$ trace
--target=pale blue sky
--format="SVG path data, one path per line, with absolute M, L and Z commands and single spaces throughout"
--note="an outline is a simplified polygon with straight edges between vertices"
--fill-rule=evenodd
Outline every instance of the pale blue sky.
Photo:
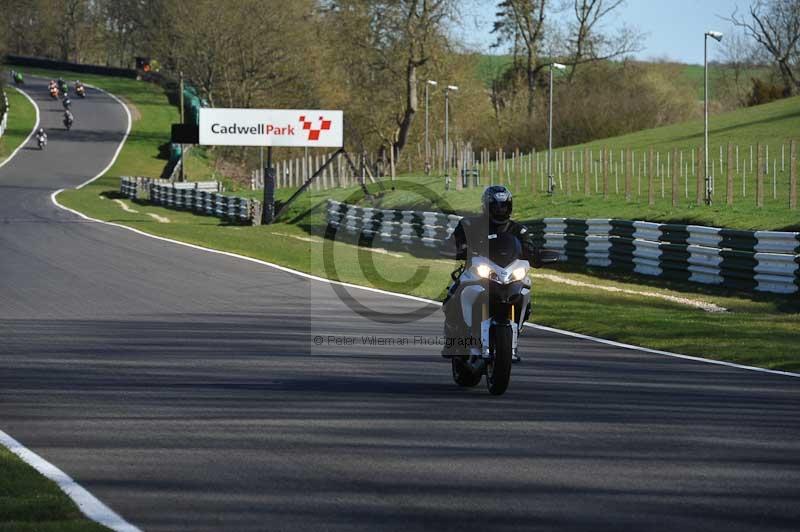
M 610 29 L 623 22 L 634 27 L 647 34 L 643 43 L 643 50 L 635 56 L 641 59 L 664 58 L 687 63 L 703 64 L 703 35 L 706 30 L 717 30 L 728 34 L 734 30 L 732 24 L 720 17 L 728 17 L 738 5 L 740 12 L 746 12 L 751 0 L 627 0 L 626 4 L 617 10 L 615 19 L 608 22 Z M 457 36 L 473 47 L 489 52 L 489 46 L 495 41 L 490 32 L 494 19 L 496 2 L 489 0 L 465 0 L 461 13 L 463 18 L 462 27 L 457 32 Z M 710 59 L 716 56 L 715 46 L 710 45 Z M 566 11 L 559 17 L 568 17 L 571 13 Z

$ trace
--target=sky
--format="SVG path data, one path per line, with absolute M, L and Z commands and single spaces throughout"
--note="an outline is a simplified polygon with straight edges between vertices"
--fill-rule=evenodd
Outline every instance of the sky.
M 703 35 L 705 31 L 714 30 L 729 34 L 735 30 L 732 24 L 726 20 L 737 6 L 740 12 L 747 12 L 750 0 L 628 0 L 614 14 L 614 19 L 609 18 L 607 26 L 610 30 L 623 23 L 636 28 L 645 34 L 642 51 L 633 56 L 638 59 L 664 59 L 693 64 L 703 64 Z M 456 35 L 470 46 L 487 53 L 500 53 L 498 49 L 493 50 L 489 48 L 495 37 L 490 33 L 494 19 L 496 2 L 491 0 L 466 0 L 462 10 L 463 21 Z M 709 40 L 709 59 L 713 60 L 720 53 L 713 47 L 717 43 Z M 569 16 L 570 10 L 560 16 Z

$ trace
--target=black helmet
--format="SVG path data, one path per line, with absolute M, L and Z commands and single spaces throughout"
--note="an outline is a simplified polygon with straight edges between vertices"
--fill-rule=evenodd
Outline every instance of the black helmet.
M 491 222 L 499 224 L 507 222 L 512 214 L 512 194 L 506 187 L 494 185 L 486 188 L 482 197 L 482 206 L 484 215 L 488 216 Z

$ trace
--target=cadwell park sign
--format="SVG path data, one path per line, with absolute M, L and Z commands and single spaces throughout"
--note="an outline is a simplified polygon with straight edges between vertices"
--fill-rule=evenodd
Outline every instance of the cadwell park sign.
M 263 146 L 280 147 L 334 147 L 338 148 L 343 146 L 343 112 L 339 110 L 317 110 L 235 109 L 201 108 L 199 119 L 199 144 L 205 145 Z

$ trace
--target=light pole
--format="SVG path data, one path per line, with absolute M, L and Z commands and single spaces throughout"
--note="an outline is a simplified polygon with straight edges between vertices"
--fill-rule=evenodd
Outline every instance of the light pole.
M 445 166 L 445 178 L 446 188 L 449 188 L 450 153 L 449 150 L 449 91 L 459 91 L 458 86 L 448 85 L 445 91 L 445 157 L 446 161 Z
M 431 166 L 430 161 L 429 127 L 429 86 L 434 86 L 438 85 L 438 82 L 433 80 L 427 80 L 425 87 L 425 174 L 429 175 Z
M 552 194 L 554 191 L 554 183 L 552 167 L 552 150 L 553 146 L 552 135 L 553 111 L 553 82 L 554 68 L 562 71 L 566 69 L 565 65 L 558 63 L 551 63 L 550 66 L 549 95 L 549 105 L 548 134 L 549 139 L 548 160 L 548 194 Z
M 709 139 L 708 108 L 708 63 L 707 58 L 708 42 L 707 40 L 710 36 L 718 42 L 722 40 L 723 34 L 717 31 L 707 31 L 704 35 L 704 154 L 705 176 L 705 201 L 707 205 L 711 205 L 712 201 L 712 196 L 714 184 L 709 173 Z

